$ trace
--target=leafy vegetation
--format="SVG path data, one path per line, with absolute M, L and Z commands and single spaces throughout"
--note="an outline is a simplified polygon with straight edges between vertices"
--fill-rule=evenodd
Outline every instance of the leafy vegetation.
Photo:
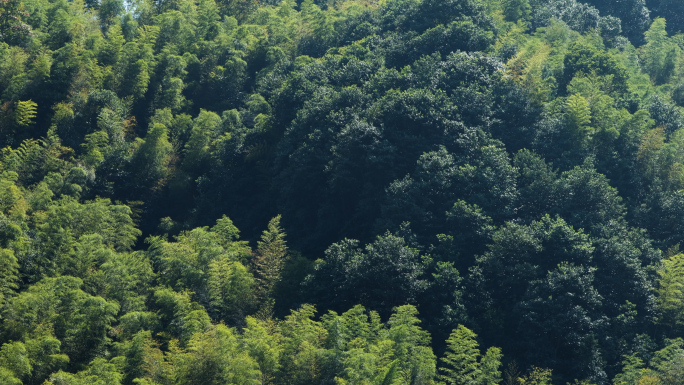
M 401 0 L 135 0 L 1 0 L 0 5 L 0 279 L 0 384 L 58 385 L 309 384 L 615 385 L 676 384 L 684 383 L 684 256 L 678 247 L 684 242 L 684 58 L 683 11 L 679 1 Z

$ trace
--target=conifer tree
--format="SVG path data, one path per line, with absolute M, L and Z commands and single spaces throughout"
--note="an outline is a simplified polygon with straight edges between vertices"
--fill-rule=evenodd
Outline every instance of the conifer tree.
M 459 325 L 452 333 L 447 341 L 448 348 L 442 360 L 444 364 L 440 369 L 443 374 L 439 374 L 439 378 L 449 385 L 473 385 L 478 384 L 478 380 L 482 374 L 478 360 L 480 355 L 477 341 L 474 339 L 478 336 L 463 325 Z
M 261 239 L 257 244 L 257 249 L 253 260 L 252 260 L 256 285 L 256 292 L 262 303 L 260 312 L 262 316 L 267 316 L 272 312 L 273 304 L 272 293 L 281 276 L 285 261 L 287 257 L 287 247 L 285 239 L 285 234 L 280 225 L 281 216 L 279 215 L 270 220 L 268 225 L 268 229 L 263 232 Z
M 450 385 L 495 385 L 501 383 L 502 379 L 500 368 L 502 355 L 500 349 L 496 347 L 490 347 L 482 357 L 476 340 L 477 334 L 460 324 L 452 333 L 447 341 L 448 346 L 445 355 L 441 360 L 444 364 L 440 369 L 439 379 Z
M 501 365 L 500 361 L 503 355 L 498 347 L 490 347 L 482 358 L 480 363 L 481 375 L 479 384 L 484 385 L 494 385 L 499 384 L 502 380 L 501 372 L 499 369 Z

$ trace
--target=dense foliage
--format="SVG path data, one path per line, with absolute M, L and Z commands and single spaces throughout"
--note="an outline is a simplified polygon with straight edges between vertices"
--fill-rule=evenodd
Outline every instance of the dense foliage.
M 57 385 L 288 384 L 537 384 L 684 384 L 684 255 L 678 250 L 684 239 L 684 34 L 684 8 L 676 0 L 379 0 L 135 0 L 0 0 L 0 287 L 0 383 Z

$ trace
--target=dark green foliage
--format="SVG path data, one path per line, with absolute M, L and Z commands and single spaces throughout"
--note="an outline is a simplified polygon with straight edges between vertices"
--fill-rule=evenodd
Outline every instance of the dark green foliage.
M 530 14 L 531 8 L 529 0 L 507 0 L 503 2 L 503 13 L 507 21 L 516 22 L 519 20 L 524 20 L 528 18 Z
M 522 349 L 528 361 L 556 367 L 563 376 L 581 370 L 584 376 L 601 376 L 601 372 L 593 374 L 594 364 L 586 350 L 592 348 L 594 330 L 604 321 L 598 311 L 602 298 L 593 286 L 595 270 L 591 268 L 594 250 L 587 236 L 574 230 L 560 218 L 554 219 L 547 216 L 527 227 L 510 223 L 493 234 L 493 243 L 490 248 L 478 261 L 476 268 L 472 270 L 472 279 L 484 290 L 472 299 L 481 301 L 472 305 L 480 309 L 487 331 L 501 328 L 502 338 L 519 335 L 523 338 L 512 338 L 511 341 L 521 341 L 524 345 L 504 345 L 504 349 Z M 560 363 L 573 363 L 578 366 L 566 366 Z M 534 344 L 535 348 L 530 350 L 527 344 Z M 549 318 L 552 313 L 560 318 Z
M 387 233 L 361 249 L 357 240 L 347 240 L 332 245 L 325 253 L 325 258 L 315 266 L 315 273 L 309 278 L 311 289 L 316 291 L 321 305 L 327 308 L 346 308 L 351 303 L 360 303 L 387 315 L 392 308 L 403 303 L 415 303 L 417 297 L 423 293 L 428 286 L 424 276 L 425 266 L 419 251 L 409 246 L 403 237 Z
M 531 18 L 533 25 L 540 26 L 547 26 L 553 18 L 562 21 L 575 31 L 584 32 L 599 27 L 600 19 L 599 11 L 591 5 L 573 0 L 567 1 L 557 1 L 543 2 L 539 0 L 533 0 L 529 2 L 533 10 Z
M 566 88 L 572 79 L 579 74 L 589 75 L 594 74 L 601 76 L 612 75 L 612 88 L 615 92 L 622 93 L 627 92 L 627 76 L 625 68 L 620 65 L 610 54 L 599 50 L 597 48 L 579 43 L 570 45 L 569 50 L 564 59 L 564 70 L 562 78 L 559 79 L 559 89 L 561 93 L 566 92 Z
M 675 1 L 405 0 L 276 0 L 122 1 L 8 0 L 0 3 L 0 322 L 0 384 L 180 385 L 206 383 L 279 384 L 597 384 L 681 384 L 682 334 L 679 246 L 684 240 L 684 153 L 681 18 Z
M 651 1 L 647 1 L 647 4 L 650 8 L 654 16 L 662 17 L 667 19 L 669 32 L 673 34 L 682 31 L 683 24 L 682 15 L 682 4 L 676 1 L 668 0 L 662 0 L 655 2 Z
M 602 15 L 610 15 L 619 18 L 622 22 L 622 29 L 633 44 L 637 45 L 643 43 L 643 34 L 646 30 L 650 22 L 650 12 L 647 6 L 648 1 L 642 0 L 616 1 L 588 1 L 586 2 L 594 6 L 600 11 Z

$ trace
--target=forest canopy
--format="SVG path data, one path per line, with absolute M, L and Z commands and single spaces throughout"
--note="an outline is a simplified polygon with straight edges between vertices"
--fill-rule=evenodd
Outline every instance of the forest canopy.
M 684 4 L 674 0 L 282 0 L 0 0 L 0 383 L 34 385 L 336 384 L 581 385 L 684 384 L 684 183 Z

